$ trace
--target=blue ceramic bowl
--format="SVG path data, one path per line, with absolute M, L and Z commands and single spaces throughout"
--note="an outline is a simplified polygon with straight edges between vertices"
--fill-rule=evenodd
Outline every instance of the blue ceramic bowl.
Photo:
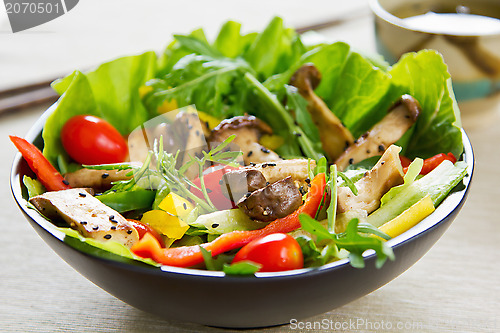
M 353 268 L 347 260 L 342 260 L 314 269 L 305 269 L 276 273 L 257 273 L 255 277 L 239 277 L 225 276 L 223 272 L 167 267 L 158 268 L 114 261 L 79 251 L 66 243 L 63 234 L 33 209 L 27 208 L 26 194 L 21 182 L 25 174 L 32 175 L 28 166 L 19 153 L 15 156 L 11 172 L 11 189 L 17 204 L 28 221 L 45 242 L 62 258 L 79 272 L 104 290 L 125 302 L 137 308 L 164 318 L 221 327 L 241 328 L 262 327 L 289 323 L 293 319 L 300 320 L 332 310 L 370 293 L 384 285 L 405 271 L 423 256 L 444 233 L 460 210 L 466 199 L 472 177 L 474 162 L 472 146 L 463 131 L 464 159 L 468 166 L 468 173 L 461 186 L 451 193 L 431 215 L 411 229 L 388 242 L 393 248 L 396 257 L 395 261 L 389 261 L 380 269 L 375 268 L 376 255 L 372 250 L 364 254 L 366 265 L 364 269 Z M 26 139 L 42 147 L 41 131 L 47 117 L 55 107 L 51 107 L 26 134 Z

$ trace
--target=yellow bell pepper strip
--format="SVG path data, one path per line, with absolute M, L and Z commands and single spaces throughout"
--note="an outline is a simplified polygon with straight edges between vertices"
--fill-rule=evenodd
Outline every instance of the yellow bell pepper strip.
M 162 210 L 152 210 L 144 213 L 142 219 L 141 217 L 141 222 L 146 224 L 150 226 L 157 231 L 171 239 L 180 239 L 185 233 L 189 228 L 189 225 L 188 225 L 178 217 L 174 215 L 168 213 Z
M 205 250 L 210 251 L 213 256 L 244 246 L 253 240 L 274 233 L 287 233 L 300 228 L 299 215 L 305 213 L 314 218 L 323 197 L 326 182 L 324 173 L 319 173 L 313 180 L 304 204 L 293 213 L 285 217 L 273 221 L 265 227 L 261 229 L 249 231 L 235 231 L 221 235 L 211 242 L 197 246 L 186 246 L 166 249 L 162 249 L 153 236 L 147 234 L 140 240 L 132 246 L 131 251 L 138 256 L 146 258 L 151 258 L 160 264 L 181 267 L 190 267 L 199 264 L 203 262 L 203 257 L 200 248 L 201 245 Z
M 379 229 L 388 235 L 393 238 L 407 231 L 433 212 L 435 209 L 433 202 L 430 195 L 426 195 L 426 196 L 414 204 L 406 210 L 396 217 L 379 227 Z
M 31 169 L 36 175 L 38 179 L 46 189 L 48 191 L 54 191 L 70 189 L 71 187 L 63 177 L 45 157 L 38 148 L 24 139 L 16 136 L 9 136 L 11 140 L 18 150 L 19 150 Z
M 172 192 L 170 192 L 160 203 L 158 206 L 160 209 L 172 215 L 177 216 L 181 219 L 184 219 L 194 208 L 191 202 Z

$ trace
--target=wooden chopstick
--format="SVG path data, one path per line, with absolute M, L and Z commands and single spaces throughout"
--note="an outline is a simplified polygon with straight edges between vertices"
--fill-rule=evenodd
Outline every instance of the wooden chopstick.
M 50 83 L 54 81 L 56 78 L 0 91 L 0 115 L 15 111 L 21 111 L 31 107 L 46 103 L 54 103 L 60 96 L 50 87 Z M 296 28 L 297 33 L 301 34 L 308 31 L 316 30 L 320 30 L 333 27 L 354 19 L 366 16 L 370 12 L 365 8 L 359 8 L 359 9 L 346 13 L 338 17 L 311 25 Z

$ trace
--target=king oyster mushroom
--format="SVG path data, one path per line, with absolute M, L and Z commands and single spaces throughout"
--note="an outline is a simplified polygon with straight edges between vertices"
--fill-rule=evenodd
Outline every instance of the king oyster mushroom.
M 46 218 L 63 220 L 72 228 L 78 230 L 83 236 L 93 238 L 102 241 L 112 240 L 129 247 L 139 240 L 139 236 L 135 227 L 120 214 L 116 211 L 102 203 L 92 195 L 93 191 L 88 189 L 80 188 L 75 188 L 66 190 L 46 192 L 30 199 L 30 201 Z
M 354 139 L 351 133 L 327 106 L 322 99 L 315 94 L 314 90 L 319 84 L 321 80 L 321 75 L 317 68 L 311 64 L 305 64 L 296 71 L 291 78 L 290 84 L 298 88 L 299 93 L 308 101 L 307 109 L 311 116 L 313 121 L 318 128 L 322 147 L 330 161 L 337 159 L 343 153 L 345 149 L 353 143 Z
M 338 201 L 337 212 L 342 213 L 355 210 L 364 210 L 368 214 L 372 212 L 380 206 L 380 199 L 390 188 L 402 184 L 404 175 L 399 156 L 401 148 L 392 144 L 390 147 L 386 149 L 383 155 L 372 169 L 366 172 L 364 176 L 354 184 L 358 191 L 358 195 L 354 195 L 350 188 L 342 186 L 338 188 Z
M 403 95 L 398 102 L 387 114 L 383 119 L 376 124 L 367 132 L 360 137 L 354 144 L 347 148 L 343 154 L 334 162 L 340 170 L 344 170 L 349 164 L 354 164 L 373 156 L 382 155 L 386 148 L 400 139 L 403 135 L 416 121 L 420 112 L 421 108 L 417 100 L 409 95 Z
M 260 137 L 264 134 L 272 134 L 272 129 L 265 123 L 259 119 L 253 116 L 246 115 L 244 116 L 238 116 L 228 119 L 223 120 L 218 126 L 213 129 L 209 141 L 211 147 L 219 144 L 225 140 L 230 136 L 234 134 L 236 136 L 232 143 L 237 146 L 243 153 L 243 160 L 246 166 L 252 162 L 256 163 L 277 161 L 282 160 L 275 152 L 261 145 L 259 142 Z
M 130 174 L 130 169 L 124 170 L 96 170 L 83 168 L 76 171 L 70 173 L 66 173 L 64 177 L 72 188 L 91 188 L 98 192 L 103 192 L 111 188 L 113 182 L 130 179 L 129 172 Z

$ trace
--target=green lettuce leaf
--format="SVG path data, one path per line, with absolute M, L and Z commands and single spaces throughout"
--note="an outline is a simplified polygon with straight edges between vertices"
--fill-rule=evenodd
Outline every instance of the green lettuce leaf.
M 405 91 L 417 99 L 421 105 L 422 111 L 418 118 L 414 131 L 404 153 L 411 158 L 416 157 L 427 158 L 439 153 L 446 153 L 450 152 L 459 157 L 463 150 L 461 130 L 461 122 L 458 107 L 451 86 L 450 75 L 441 55 L 437 51 L 429 50 L 424 50 L 417 53 L 410 53 L 405 55 L 393 67 L 389 72 L 392 77 L 392 84 L 404 87 Z

